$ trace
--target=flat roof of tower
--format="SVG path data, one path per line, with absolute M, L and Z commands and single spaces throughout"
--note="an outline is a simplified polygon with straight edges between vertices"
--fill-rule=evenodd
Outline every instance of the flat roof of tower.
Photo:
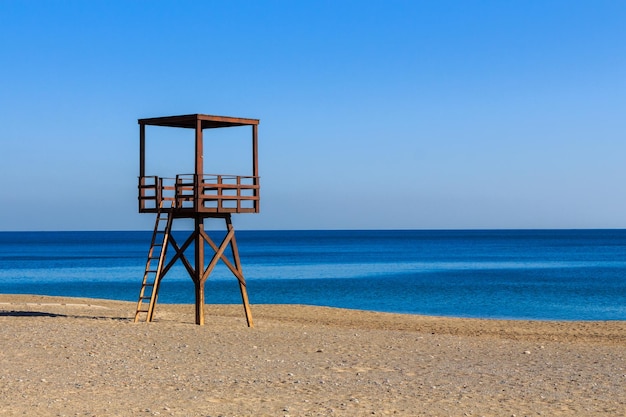
M 138 123 L 142 125 L 164 126 L 169 127 L 191 128 L 195 129 L 198 121 L 201 122 L 202 129 L 252 125 L 258 125 L 260 120 L 256 119 L 242 118 L 235 117 L 200 114 L 191 114 L 187 115 L 171 116 L 162 117 L 138 119 Z

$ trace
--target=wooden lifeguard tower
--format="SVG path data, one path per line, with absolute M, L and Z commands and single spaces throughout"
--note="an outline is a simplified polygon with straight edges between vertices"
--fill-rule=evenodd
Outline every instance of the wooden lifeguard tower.
M 156 219 L 134 321 L 144 320 L 150 322 L 153 318 L 161 280 L 177 261 L 181 261 L 195 284 L 195 320 L 198 325 L 204 325 L 204 288 L 206 280 L 221 259 L 238 281 L 247 323 L 250 328 L 253 324 L 246 288 L 246 283 L 242 270 L 231 215 L 235 213 L 259 213 L 258 138 L 258 119 L 253 119 L 195 114 L 187 115 L 139 119 L 140 132 L 139 213 L 156 213 Z M 146 126 L 157 126 L 174 128 L 191 129 L 195 135 L 195 171 L 190 174 L 178 174 L 173 178 L 146 175 Z M 252 175 L 205 174 L 203 151 L 205 147 L 203 136 L 205 130 L 243 126 L 251 126 Z M 225 236 L 218 246 L 205 231 L 205 219 L 224 219 L 226 229 Z M 195 227 L 184 241 L 177 242 L 172 235 L 172 226 L 175 219 L 192 219 Z M 205 250 L 208 246 L 213 255 L 206 265 Z M 193 257 L 190 261 L 185 252 L 193 247 Z M 174 250 L 173 256 L 168 256 L 168 247 Z

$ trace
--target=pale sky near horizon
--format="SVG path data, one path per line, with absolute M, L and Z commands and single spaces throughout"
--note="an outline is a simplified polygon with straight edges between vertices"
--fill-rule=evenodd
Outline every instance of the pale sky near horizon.
M 617 1 L 209 1 L 0 1 L 0 230 L 150 230 L 155 217 L 137 214 L 138 118 L 197 113 L 259 118 L 261 214 L 233 216 L 237 229 L 411 229 L 626 228 L 626 1 Z

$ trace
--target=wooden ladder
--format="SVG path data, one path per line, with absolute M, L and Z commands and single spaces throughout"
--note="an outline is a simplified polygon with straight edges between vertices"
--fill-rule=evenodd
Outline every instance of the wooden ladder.
M 162 201 L 159 206 L 156 219 L 150 247 L 147 258 L 141 289 L 139 295 L 134 322 L 142 321 L 142 315 L 145 315 L 145 322 L 151 322 L 153 318 L 155 305 L 157 300 L 160 282 L 163 271 L 166 254 L 171 228 L 173 217 L 165 205 L 170 204 L 173 209 L 173 203 Z

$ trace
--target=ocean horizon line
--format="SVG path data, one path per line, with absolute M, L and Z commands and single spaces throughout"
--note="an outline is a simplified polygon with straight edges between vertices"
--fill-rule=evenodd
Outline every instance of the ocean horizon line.
M 249 232 L 366 232 L 370 231 L 374 232 L 381 231 L 401 232 L 405 231 L 416 232 L 497 232 L 519 232 L 527 231 L 531 232 L 552 231 L 626 231 L 626 227 L 612 227 L 576 228 L 556 227 L 554 228 L 322 228 L 274 229 L 260 229 L 236 228 L 236 231 Z M 153 232 L 152 228 L 148 229 L 72 229 L 38 230 L 0 230 L 0 233 L 50 233 L 97 232 Z M 172 230 L 181 232 L 192 231 L 192 229 L 179 229 L 175 228 Z M 221 228 L 208 228 L 205 230 L 210 230 L 221 231 Z

